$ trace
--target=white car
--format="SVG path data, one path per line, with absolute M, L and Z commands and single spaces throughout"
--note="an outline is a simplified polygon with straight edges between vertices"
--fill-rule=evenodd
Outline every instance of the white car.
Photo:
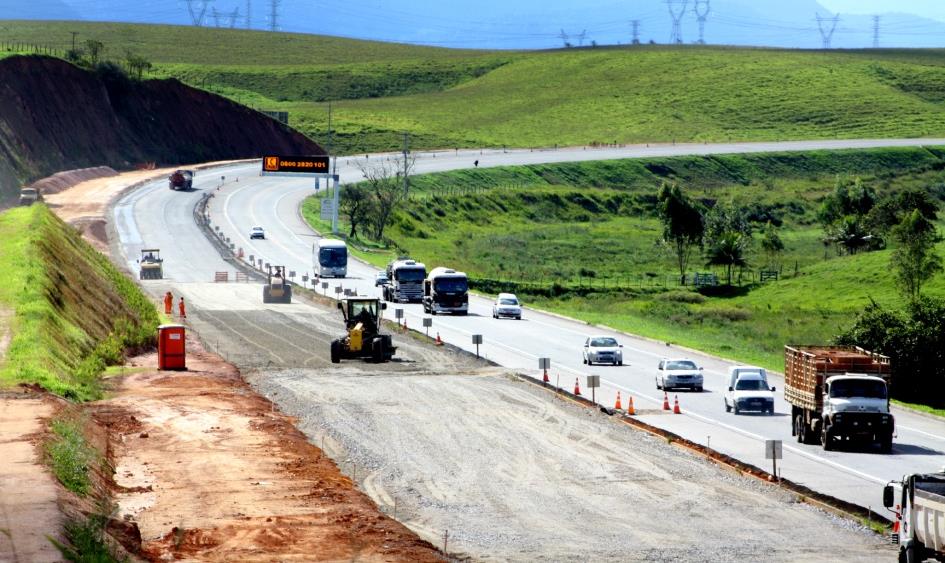
M 492 308 L 492 314 L 493 318 L 499 318 L 506 317 L 521 320 L 522 316 L 522 308 L 520 302 L 514 294 L 508 293 L 500 293 L 497 297 Z
M 736 415 L 744 411 L 755 411 L 765 413 L 774 413 L 774 398 L 775 388 L 768 386 L 766 379 L 758 373 L 747 372 L 739 376 L 734 385 L 729 387 L 724 396 L 724 400 L 726 412 L 734 411 Z
M 623 347 L 615 338 L 607 336 L 593 336 L 586 339 L 583 349 L 583 363 L 589 365 L 596 363 L 618 366 L 623 365 Z
M 703 391 L 703 383 L 702 367 L 697 366 L 695 362 L 689 359 L 664 359 L 659 362 L 656 378 L 656 386 L 658 390 L 667 390 L 673 388 L 688 388 L 699 392 Z
M 265 239 L 265 232 L 262 226 L 253 226 L 250 232 L 250 239 Z

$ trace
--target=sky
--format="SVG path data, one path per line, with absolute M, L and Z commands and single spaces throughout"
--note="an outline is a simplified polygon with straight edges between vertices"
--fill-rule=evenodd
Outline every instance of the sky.
M 820 0 L 821 5 L 834 12 L 854 14 L 878 14 L 891 12 L 908 13 L 933 19 L 945 21 L 945 1 L 940 0 Z
M 397 4 L 391 0 L 278 0 L 277 31 L 312 33 L 450 47 L 501 49 L 542 49 L 562 47 L 565 43 L 575 46 L 627 44 L 633 40 L 632 22 L 636 21 L 639 42 L 667 44 L 675 38 L 667 0 L 411 0 Z M 830 48 L 903 47 L 945 47 L 945 0 L 708 0 L 711 8 L 702 28 L 706 44 L 747 45 L 817 49 L 825 44 L 822 32 L 830 30 L 831 22 L 818 22 L 816 18 L 839 12 L 840 20 L 828 42 Z M 270 30 L 272 0 L 39 0 L 0 0 L 0 19 L 75 19 L 192 25 L 191 9 L 206 6 L 202 26 L 229 26 L 227 14 L 235 14 L 235 27 Z M 706 0 L 689 0 L 681 21 L 681 43 L 698 43 L 700 26 L 693 6 Z M 881 15 L 879 41 L 874 35 L 873 14 Z M 246 13 L 249 6 L 251 16 L 247 22 Z

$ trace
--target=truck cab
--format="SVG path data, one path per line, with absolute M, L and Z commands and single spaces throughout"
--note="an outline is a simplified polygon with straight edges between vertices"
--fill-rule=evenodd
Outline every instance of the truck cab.
M 889 409 L 889 400 L 886 381 L 879 377 L 862 374 L 847 374 L 845 375 L 828 377 L 825 382 L 823 415 L 826 440 L 835 442 L 844 439 L 852 441 L 879 441 L 884 449 L 891 448 L 892 435 L 894 431 L 894 421 Z
M 34 203 L 44 201 L 41 193 L 37 188 L 29 187 L 21 188 L 19 199 L 19 205 L 24 206 L 28 206 Z
M 385 300 L 393 302 L 422 302 L 424 295 L 423 284 L 427 274 L 425 265 L 409 258 L 402 258 L 389 263 L 386 270 L 387 274 L 388 284 L 382 288 L 382 292 Z
M 892 542 L 899 545 L 899 561 L 909 563 L 930 560 L 945 561 L 945 467 L 937 473 L 907 475 L 900 481 L 893 481 L 886 485 L 883 492 L 883 505 L 894 513 L 895 517 L 892 534 Z M 900 489 L 897 500 L 896 488 Z
M 450 268 L 438 267 L 431 271 L 423 283 L 423 304 L 424 312 L 433 315 L 440 313 L 451 313 L 461 315 L 468 315 L 468 279 L 466 274 Z

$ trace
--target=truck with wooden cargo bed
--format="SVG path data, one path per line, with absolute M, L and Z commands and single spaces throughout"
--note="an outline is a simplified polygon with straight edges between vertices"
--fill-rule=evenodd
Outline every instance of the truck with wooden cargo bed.
M 885 454 L 891 452 L 895 427 L 893 416 L 890 412 L 888 387 L 891 374 L 889 358 L 854 346 L 785 346 L 784 397 L 792 406 L 792 433 L 800 443 L 821 443 L 825 451 L 844 445 L 869 443 L 878 445 Z

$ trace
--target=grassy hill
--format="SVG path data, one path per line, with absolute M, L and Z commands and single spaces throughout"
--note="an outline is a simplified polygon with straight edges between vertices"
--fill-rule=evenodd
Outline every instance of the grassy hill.
M 414 177 L 409 201 L 386 234 L 397 244 L 397 251 L 362 253 L 371 262 L 382 266 L 395 254 L 408 254 L 431 266 L 446 265 L 468 271 L 479 290 L 491 294 L 505 289 L 521 294 L 529 304 L 593 322 L 781 370 L 784 343 L 826 343 L 852 323 L 854 315 L 872 299 L 889 306 L 902 304 L 889 270 L 889 250 L 841 257 L 822 244 L 823 233 L 815 214 L 824 196 L 833 190 L 837 175 L 858 176 L 881 195 L 908 188 L 928 188 L 940 201 L 945 199 L 945 154 L 940 148 L 872 150 L 624 160 L 468 170 Z M 656 191 L 661 181 L 675 181 L 704 206 L 726 201 L 748 208 L 759 229 L 768 221 L 778 225 L 787 250 L 775 265 L 759 250 L 758 235 L 749 257 L 750 267 L 735 290 L 724 296 L 698 293 L 680 285 L 671 254 L 657 242 L 662 229 L 655 213 Z M 330 227 L 319 219 L 319 202 L 313 197 L 306 201 L 302 213 L 320 231 Z M 757 283 L 758 269 L 778 268 L 783 276 L 778 282 Z M 945 275 L 928 285 L 926 294 L 945 296 Z M 697 252 L 689 272 L 711 272 Z
M 254 107 L 290 111 L 290 123 L 322 142 L 327 132 L 327 101 L 333 100 L 335 143 L 344 153 L 398 148 L 405 130 L 411 133 L 414 148 L 469 146 L 536 146 L 673 141 L 711 141 L 875 137 L 936 136 L 945 129 L 945 50 L 802 51 L 746 48 L 641 46 L 521 52 L 455 50 L 303 35 L 175 26 L 58 22 L 1 22 L 0 44 L 35 43 L 66 50 L 71 44 L 71 31 L 77 31 L 79 40 L 96 39 L 106 43 L 106 56 L 121 58 L 130 50 L 155 62 L 154 76 L 175 76 L 194 86 L 212 89 Z
M 103 256 L 84 241 L 75 229 L 64 224 L 43 205 L 11 209 L 0 214 L 0 310 L 11 313 L 8 319 L 11 337 L 5 353 L 0 359 L 0 389 L 18 384 L 37 384 L 52 392 L 68 398 L 84 400 L 101 397 L 100 376 L 106 365 L 120 362 L 125 348 L 152 345 L 158 321 L 157 311 L 132 281 L 124 276 Z

